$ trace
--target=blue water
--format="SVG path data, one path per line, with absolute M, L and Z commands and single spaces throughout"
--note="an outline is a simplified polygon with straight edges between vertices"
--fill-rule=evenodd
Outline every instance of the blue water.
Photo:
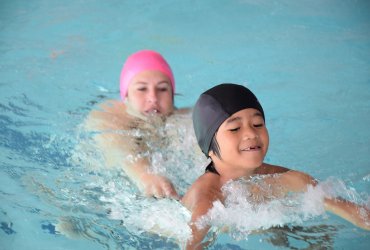
M 181 107 L 192 106 L 201 92 L 218 83 L 233 82 L 245 84 L 255 92 L 264 107 L 271 141 L 266 161 L 307 172 L 321 180 L 334 177 L 344 182 L 349 190 L 354 190 L 359 201 L 369 204 L 370 170 L 370 2 L 342 0 L 286 1 L 248 0 L 160 1 L 34 0 L 1 0 L 0 8 L 0 249 L 126 249 L 130 246 L 139 249 L 177 249 L 176 243 L 150 235 L 134 233 L 119 221 L 110 219 L 101 201 L 96 202 L 97 196 L 105 193 L 104 189 L 90 183 L 100 183 L 111 177 L 89 172 L 71 162 L 70 157 L 80 139 L 76 129 L 87 114 L 99 103 L 107 99 L 119 99 L 118 82 L 120 69 L 127 55 L 144 48 L 157 50 L 164 55 L 172 66 L 177 82 L 176 106 Z M 330 249 L 367 249 L 370 244 L 370 234 L 334 216 L 329 215 L 325 221 L 313 220 L 299 227 L 276 229 L 238 241 L 223 233 L 214 243 L 212 249 L 300 249 L 317 248 L 322 245 Z M 83 233 L 82 237 L 71 239 L 56 232 L 55 225 L 60 217 L 72 218 Z M 117 190 L 126 190 L 124 186 L 119 186 Z

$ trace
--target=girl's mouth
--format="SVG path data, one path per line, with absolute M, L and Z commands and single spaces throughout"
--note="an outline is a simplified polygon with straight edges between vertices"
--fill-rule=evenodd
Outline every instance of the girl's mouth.
M 160 112 L 158 109 L 154 108 L 152 109 L 150 109 L 145 112 L 147 114 L 159 114 Z

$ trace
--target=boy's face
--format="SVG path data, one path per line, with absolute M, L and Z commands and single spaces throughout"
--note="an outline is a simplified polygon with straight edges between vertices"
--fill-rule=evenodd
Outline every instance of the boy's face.
M 173 112 L 174 108 L 173 103 L 173 93 L 172 86 L 170 80 L 166 75 L 159 71 L 144 71 L 137 74 L 131 81 L 129 85 L 127 99 L 131 110 L 142 115 L 146 116 L 150 114 L 155 114 L 159 115 L 166 116 Z
M 243 172 L 243 170 L 252 170 L 262 165 L 264 157 L 266 155 L 269 143 L 269 139 L 268 132 L 261 113 L 257 110 L 252 108 L 248 108 L 235 113 L 221 124 L 216 135 L 216 139 L 220 148 L 221 159 L 219 159 L 211 150 L 210 155 L 217 167 L 225 168 L 220 171 L 230 171 Z

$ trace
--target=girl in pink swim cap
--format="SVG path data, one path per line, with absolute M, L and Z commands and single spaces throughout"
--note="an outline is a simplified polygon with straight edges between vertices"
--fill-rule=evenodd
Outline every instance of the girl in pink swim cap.
M 126 174 L 137 186 L 140 190 L 148 196 L 160 197 L 172 197 L 178 199 L 179 197 L 171 181 L 167 178 L 149 171 L 151 165 L 149 145 L 156 145 L 166 139 L 158 131 L 158 127 L 164 124 L 169 116 L 180 114 L 190 114 L 190 109 L 174 109 L 175 80 L 170 66 L 160 53 L 150 50 L 141 50 L 129 56 L 123 66 L 120 76 L 120 90 L 121 100 L 111 100 L 102 104 L 99 109 L 91 112 L 85 124 L 88 130 L 97 132 L 94 138 L 99 148 L 104 154 L 107 165 L 122 167 Z M 139 136 L 136 131 L 141 131 Z
M 163 57 L 157 52 L 150 50 L 142 50 L 130 55 L 123 66 L 120 77 L 120 92 L 122 100 L 126 103 L 128 113 L 135 116 L 144 117 L 151 114 L 156 114 L 166 116 L 172 113 L 174 109 L 173 100 L 175 88 L 175 80 L 171 68 Z

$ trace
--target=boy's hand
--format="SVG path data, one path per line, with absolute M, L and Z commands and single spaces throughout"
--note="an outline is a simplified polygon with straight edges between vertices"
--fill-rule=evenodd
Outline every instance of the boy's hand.
M 175 189 L 172 183 L 165 177 L 153 174 L 148 173 L 144 173 L 140 178 L 142 186 L 142 188 L 146 196 L 150 197 L 161 198 L 175 198 L 173 199 L 179 200 L 180 198 Z

